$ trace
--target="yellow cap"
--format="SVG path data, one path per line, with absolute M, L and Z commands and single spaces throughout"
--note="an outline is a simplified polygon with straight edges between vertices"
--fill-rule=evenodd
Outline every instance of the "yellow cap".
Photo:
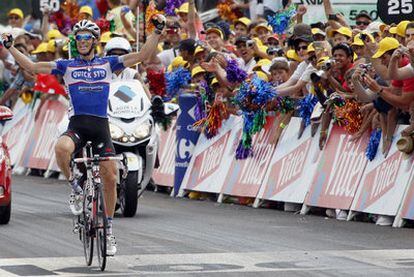
M 61 31 L 54 29 L 52 29 L 47 32 L 47 40 L 50 40 L 58 38 L 62 38 L 64 36 L 59 32 Z
M 87 14 L 91 16 L 93 16 L 93 11 L 91 7 L 89 6 L 82 6 L 79 11 L 79 13 L 83 13 Z
M 87 14 L 91 16 L 93 16 L 93 11 L 91 7 L 86 5 L 84 6 L 83 6 L 79 9 L 79 13 L 83 13 Z
M 198 74 L 200 73 L 204 73 L 206 72 L 201 66 L 197 66 L 193 68 L 191 72 L 191 77 L 193 77 Z
M 205 33 L 207 34 L 211 33 L 215 33 L 219 35 L 223 40 L 224 38 L 223 32 L 220 29 L 216 28 L 210 28 L 206 30 Z
M 318 35 L 316 34 L 323 35 L 325 37 L 326 37 L 326 33 L 320 29 L 318 28 L 312 28 L 311 31 L 313 35 Z
M 47 44 L 47 52 L 55 53 L 56 51 L 56 45 L 55 40 L 49 40 Z
M 348 38 L 352 38 L 352 30 L 346 27 L 339 27 L 341 28 L 335 30 L 331 30 L 328 34 L 330 37 L 333 37 L 335 33 L 338 33 L 348 37 Z
M 411 22 L 406 20 L 405 21 L 401 21 L 397 26 L 396 29 L 397 27 L 396 31 L 397 35 L 402 36 L 400 37 L 405 37 L 405 33 L 407 25 Z
M 357 34 L 354 38 L 353 43 L 352 42 L 351 46 L 363 46 L 365 45 L 361 38 L 361 34 L 363 33 L 361 33 Z M 366 34 L 369 38 L 371 42 L 374 42 L 374 37 L 370 34 Z
M 239 23 L 243 24 L 244 25 L 247 27 L 251 24 L 251 20 L 249 18 L 245 17 L 241 17 L 241 18 L 236 19 L 233 24 L 235 25 Z
M 255 66 L 254 65 L 253 71 L 262 70 L 262 66 L 270 66 L 272 63 L 272 61 L 268 59 L 262 59 L 260 60 L 259 60 Z
M 219 83 L 218 79 L 217 78 L 213 78 L 212 83 L 211 81 L 211 86 L 212 86 Z
M 8 12 L 8 16 L 9 16 L 13 14 L 19 16 L 22 20 L 24 17 L 24 15 L 22 10 L 18 8 L 15 8 L 13 9 Z
M 267 82 L 269 81 L 268 78 L 267 74 L 263 73 L 265 72 L 260 71 L 256 71 L 256 73 L 257 77 Z
M 112 37 L 112 33 L 110 31 L 106 31 L 108 32 L 104 32 L 101 36 L 100 39 L 100 43 L 107 43 Z
M 181 66 L 181 67 L 185 67 L 187 64 L 187 63 L 181 56 L 177 56 L 172 62 L 169 66 L 168 69 L 168 71 L 171 71 Z
M 266 23 L 260 23 L 262 24 L 258 24 L 254 29 L 257 33 L 257 31 L 259 28 L 263 28 L 273 33 L 273 28 Z
M 317 66 L 320 66 L 325 62 L 331 58 L 327 56 L 324 57 L 321 57 L 317 62 Z
M 308 53 L 315 52 L 315 47 L 314 49 L 313 43 L 310 43 L 307 48 L 307 51 Z
M 184 3 L 177 9 L 175 9 L 175 13 L 177 14 L 180 13 L 188 13 L 189 11 L 189 3 L 187 2 L 185 3 Z
M 389 33 L 392 34 L 397 34 L 397 28 L 395 25 L 394 27 L 390 27 L 389 29 Z
M 37 48 L 33 51 L 32 50 L 32 54 L 36 54 L 49 52 L 48 51 L 48 44 L 47 42 L 43 42 L 39 44 Z
M 388 51 L 393 50 L 398 48 L 400 44 L 399 43 L 395 38 L 387 37 L 386 37 L 379 42 L 379 47 L 377 51 L 372 57 L 373 58 L 380 58 L 382 55 Z
M 299 56 L 297 54 L 295 50 L 291 49 L 287 51 L 286 56 L 289 59 L 299 62 L 301 62 L 301 60 Z
M 206 50 L 207 49 L 205 49 L 201 46 L 197 46 L 195 50 L 194 55 L 195 55 L 202 52 Z

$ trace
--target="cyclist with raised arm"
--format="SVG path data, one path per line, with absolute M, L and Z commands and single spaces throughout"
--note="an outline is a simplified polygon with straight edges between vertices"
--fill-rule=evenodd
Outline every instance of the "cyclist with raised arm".
M 71 174 L 70 163 L 73 153 L 82 148 L 87 141 L 91 141 L 94 153 L 104 157 L 114 156 L 115 152 L 111 139 L 107 116 L 107 109 L 110 83 L 112 79 L 112 73 L 117 70 L 132 66 L 150 57 L 157 47 L 158 41 L 166 23 L 165 17 L 161 15 L 155 15 L 152 22 L 155 26 L 154 34 L 150 36 L 140 52 L 127 54 L 122 56 L 111 56 L 101 58 L 95 55 L 95 48 L 99 41 L 100 29 L 94 22 L 83 20 L 73 26 L 73 32 L 79 57 L 72 59 L 49 62 L 34 62 L 13 47 L 13 37 L 6 33 L 2 34 L 3 45 L 8 49 L 20 66 L 30 72 L 35 73 L 62 75 L 69 93 L 71 105 L 69 109 L 70 122 L 67 130 L 58 140 L 55 148 L 57 163 L 72 187 L 72 192 L 70 196 L 70 209 L 76 215 L 80 215 L 82 211 L 83 192 L 77 180 Z M 116 201 L 116 183 L 117 167 L 115 161 L 105 161 L 100 163 L 100 172 L 104 187 L 104 196 L 107 209 L 108 222 L 107 255 L 114 255 L 116 251 L 116 242 L 112 232 L 112 219 L 114 214 Z

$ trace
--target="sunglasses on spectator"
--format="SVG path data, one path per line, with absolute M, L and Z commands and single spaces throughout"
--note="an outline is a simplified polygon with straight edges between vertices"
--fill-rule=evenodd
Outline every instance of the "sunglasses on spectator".
M 356 21 L 356 25 L 363 25 L 368 26 L 370 23 L 366 21 Z
M 91 40 L 93 37 L 93 35 L 89 34 L 79 34 L 75 36 L 76 41 L 87 40 Z
M 21 18 L 17 16 L 9 16 L 8 19 L 11 20 L 18 20 Z
M 308 46 L 299 46 L 295 48 L 297 52 L 298 51 L 303 50 L 307 50 Z

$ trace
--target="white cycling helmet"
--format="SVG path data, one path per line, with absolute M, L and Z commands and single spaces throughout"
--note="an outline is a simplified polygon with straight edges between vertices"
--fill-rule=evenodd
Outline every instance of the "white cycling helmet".
M 92 33 L 95 37 L 97 39 L 99 39 L 100 35 L 100 30 L 99 26 L 95 23 L 91 21 L 87 20 L 84 19 L 75 24 L 72 31 L 73 31 L 73 35 L 75 35 L 80 31 L 88 31 Z
M 122 37 L 114 37 L 109 40 L 105 46 L 105 53 L 107 53 L 111 51 L 112 50 L 117 49 L 126 51 L 128 53 L 132 52 L 132 49 L 130 44 L 128 40 Z

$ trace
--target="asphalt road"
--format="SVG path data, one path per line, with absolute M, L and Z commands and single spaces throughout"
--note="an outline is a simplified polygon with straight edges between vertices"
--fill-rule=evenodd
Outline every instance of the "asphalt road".
M 114 222 L 114 230 L 118 243 L 118 255 L 110 259 L 106 270 L 103 274 L 94 267 L 85 267 L 82 246 L 76 235 L 72 234 L 72 218 L 67 203 L 69 188 L 61 181 L 36 177 L 13 176 L 13 204 L 12 219 L 9 225 L 0 226 L 0 276 L 123 276 L 311 276 L 414 276 L 414 229 L 397 229 L 358 222 L 343 222 L 318 216 L 302 216 L 271 209 L 255 209 L 242 206 L 184 199 L 174 199 L 165 194 L 148 192 L 140 199 L 138 216 L 134 218 L 117 217 Z

